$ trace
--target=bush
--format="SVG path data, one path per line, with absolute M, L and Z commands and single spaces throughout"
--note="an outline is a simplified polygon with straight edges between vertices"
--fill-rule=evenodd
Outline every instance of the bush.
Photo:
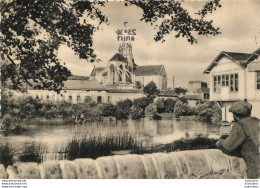
M 116 118 L 120 120 L 121 119 L 128 119 L 129 116 L 131 111 L 131 107 L 133 106 L 133 102 L 129 99 L 125 99 L 127 100 L 119 101 L 116 105 L 116 109 L 117 107 L 116 114 Z
M 221 122 L 221 117 L 222 113 L 221 109 L 217 103 L 213 101 L 212 102 L 208 101 L 201 104 L 198 104 L 195 110 L 198 115 L 199 116 L 201 120 L 211 122 L 214 124 L 219 124 L 220 120 Z
M 104 117 L 115 116 L 115 113 L 117 109 L 116 106 L 110 103 L 105 103 L 107 104 L 101 104 L 101 109 L 103 118 Z
M 168 113 L 173 113 L 174 111 L 174 107 L 177 101 L 169 98 L 164 101 L 165 111 Z
M 141 119 L 143 116 L 143 110 L 142 109 L 135 106 L 132 106 L 130 114 L 131 118 L 131 119 L 136 120 Z
M 194 115 L 194 108 L 190 107 L 187 103 L 184 103 L 180 100 L 176 102 L 174 109 L 174 115 L 175 113 L 176 117 L 183 116 L 187 116 Z
M 0 147 L 0 164 L 3 164 L 6 168 L 8 165 L 12 165 L 13 163 L 13 152 L 9 145 L 8 144 L 4 144 L 0 143 L 1 144 Z
M 134 99 L 133 104 L 134 107 L 139 110 L 140 109 L 142 110 L 142 114 L 143 116 L 145 112 L 145 108 L 149 105 L 149 99 L 145 97 L 141 97 L 141 98 Z
M 147 117 L 152 120 L 153 119 L 158 119 L 156 120 L 161 119 L 161 117 L 157 112 L 157 108 L 155 104 L 152 103 L 150 104 L 146 107 L 145 112 L 146 117 Z

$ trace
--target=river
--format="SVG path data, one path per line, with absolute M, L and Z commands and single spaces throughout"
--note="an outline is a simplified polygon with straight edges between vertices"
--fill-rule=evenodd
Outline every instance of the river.
M 99 136 L 112 135 L 124 133 L 126 132 L 150 144 L 165 144 L 183 138 L 193 138 L 199 135 L 203 135 L 209 138 L 219 138 L 219 128 L 207 122 L 195 121 L 162 120 L 153 120 L 143 119 L 141 120 L 134 120 L 118 121 L 91 123 L 83 125 L 68 125 L 50 126 L 46 125 L 42 126 L 31 125 L 27 127 L 27 131 L 19 135 L 9 135 L 7 136 L 1 135 L 1 143 L 8 143 L 13 150 L 16 156 L 23 152 L 33 143 L 40 143 L 47 147 L 48 153 L 54 153 L 61 150 L 74 137 L 81 138 L 79 137 Z

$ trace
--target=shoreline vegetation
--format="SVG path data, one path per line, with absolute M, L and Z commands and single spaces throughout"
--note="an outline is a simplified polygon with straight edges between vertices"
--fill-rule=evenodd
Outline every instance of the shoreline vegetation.
M 2 123 L 3 127 L 1 127 L 5 135 L 12 134 L 18 134 L 26 130 L 25 125 L 31 124 L 38 125 L 52 125 L 85 124 L 90 122 L 103 121 L 109 121 L 130 119 L 137 120 L 145 117 L 151 120 L 170 119 L 190 120 L 197 121 L 197 120 L 211 122 L 214 124 L 219 124 L 221 117 L 221 110 L 217 103 L 202 100 L 194 107 L 189 106 L 186 98 L 182 97 L 175 99 L 169 98 L 165 100 L 158 98 L 153 94 L 149 94 L 145 97 L 138 98 L 133 100 L 128 99 L 120 101 L 115 104 L 109 103 L 97 103 L 90 100 L 87 100 L 81 103 L 74 104 L 70 102 L 62 101 L 55 101 L 36 99 L 27 95 L 16 96 L 9 91 L 5 90 L 2 93 L 1 105 L 2 109 Z
M 144 154 L 160 152 L 169 153 L 169 152 L 189 150 L 208 149 L 215 149 L 217 140 L 201 136 L 197 136 L 196 138 L 182 139 L 177 140 L 170 143 L 153 145 L 146 142 L 127 132 L 115 135 L 100 136 L 102 135 L 78 138 L 76 137 L 72 138 L 65 147 L 56 152 L 55 160 L 73 160 L 77 158 L 90 158 L 95 159 L 99 157 L 106 156 L 116 155 L 133 154 Z M 23 162 L 35 162 L 40 163 L 44 161 L 44 156 L 48 154 L 48 150 L 47 146 L 41 143 L 31 142 L 32 143 L 27 143 L 25 148 L 20 152 L 18 156 L 15 156 L 13 149 L 8 143 L 2 144 L 1 142 L 0 153 L 0 164 L 2 164 L 6 167 L 18 161 Z

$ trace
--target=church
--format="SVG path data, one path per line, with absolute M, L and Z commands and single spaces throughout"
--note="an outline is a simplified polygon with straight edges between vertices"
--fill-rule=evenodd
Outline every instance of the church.
M 42 100 L 60 101 L 65 100 L 74 103 L 80 103 L 90 99 L 98 103 L 104 103 L 108 102 L 115 103 L 121 100 L 139 98 L 144 96 L 143 87 L 152 81 L 156 84 L 158 89 L 164 92 L 167 88 L 167 76 L 164 65 L 152 65 L 138 66 L 134 61 L 131 44 L 121 44 L 119 47 L 119 51 L 107 62 L 104 67 L 94 67 L 89 77 L 87 76 L 80 76 L 74 75 L 68 78 L 68 80 L 64 82 L 64 86 L 61 92 L 61 96 L 53 91 L 43 90 L 36 90 L 32 88 L 27 88 L 27 92 L 35 98 L 44 99 Z
M 90 76 L 91 80 L 95 80 L 105 85 L 116 85 L 121 88 L 125 87 L 130 88 L 139 88 L 143 87 L 152 81 L 156 83 L 157 87 L 162 91 L 167 90 L 167 75 L 165 69 L 163 65 L 155 65 L 139 66 L 135 63 L 132 52 L 132 44 L 121 44 L 119 47 L 119 52 L 114 55 L 107 63 L 106 67 L 94 67 L 94 68 Z

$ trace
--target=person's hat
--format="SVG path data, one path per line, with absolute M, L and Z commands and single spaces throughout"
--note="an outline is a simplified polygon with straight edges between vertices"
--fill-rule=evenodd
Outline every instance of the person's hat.
M 252 106 L 250 103 L 243 101 L 238 101 L 231 105 L 230 109 L 229 107 L 229 112 L 231 112 L 236 115 L 239 115 L 246 116 L 251 114 Z

